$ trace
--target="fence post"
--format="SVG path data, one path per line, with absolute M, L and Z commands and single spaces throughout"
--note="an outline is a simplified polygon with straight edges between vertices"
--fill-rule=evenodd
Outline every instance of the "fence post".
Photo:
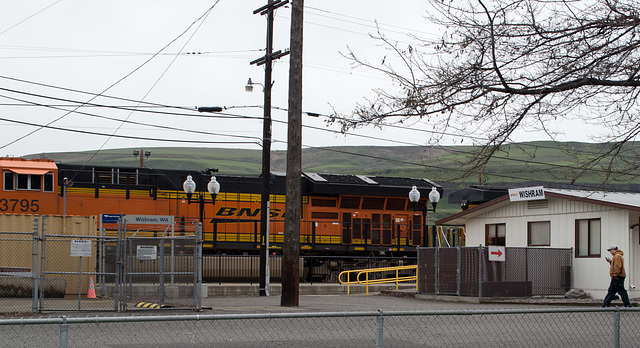
M 123 264 L 124 260 L 122 248 L 123 248 L 123 237 L 124 221 L 121 215 L 118 219 L 118 234 L 116 246 L 116 270 L 114 287 L 115 309 L 118 312 L 126 310 L 126 303 L 123 292 L 124 288 L 124 275 Z
M 434 286 L 435 294 L 439 296 L 439 285 L 440 255 L 440 248 L 437 246 L 435 246 L 435 266 L 436 264 L 435 271 L 435 277 Z
M 478 267 L 479 271 L 478 278 L 478 297 L 482 299 L 482 288 L 483 284 L 482 280 L 483 276 L 483 249 L 482 245 L 479 245 L 478 250 Z
M 456 290 L 457 296 L 461 296 L 461 261 L 462 259 L 461 254 L 461 250 L 462 250 L 459 244 L 458 243 L 457 250 L 457 269 Z
M 383 334 L 384 318 L 382 310 L 379 309 L 378 312 L 379 313 L 376 320 L 376 348 L 382 348 L 383 346 Z
M 37 215 L 34 219 L 33 239 L 32 244 L 32 313 L 39 313 L 40 311 L 38 307 L 38 296 L 39 286 L 38 263 L 38 218 Z
M 202 255 L 202 247 L 203 243 L 202 239 L 203 233 L 203 225 L 201 222 L 198 226 L 195 237 L 196 241 L 196 263 L 194 268 L 196 273 L 196 310 L 201 310 L 202 292 L 202 275 L 203 269 L 202 264 L 203 260 Z
M 416 290 L 419 295 L 422 291 L 423 287 L 420 285 L 422 284 L 421 279 L 421 262 L 420 264 L 421 258 L 421 251 L 420 253 L 421 248 L 420 247 L 416 247 L 416 263 L 417 267 L 416 272 Z
M 620 312 L 618 308 L 617 307 L 613 314 L 614 322 L 613 328 L 614 328 L 613 336 L 614 338 L 614 346 L 615 348 L 619 348 L 620 346 Z
M 159 302 L 160 304 L 164 303 L 165 289 L 165 279 L 164 281 L 165 273 L 164 267 L 165 265 L 165 240 L 164 235 L 160 240 L 160 253 L 159 276 Z M 173 272 L 170 276 L 173 277 Z M 171 255 L 173 252 L 171 250 Z
M 40 246 L 40 256 L 39 279 L 39 290 L 38 288 L 39 295 L 38 299 L 39 303 L 39 308 L 42 312 L 44 306 L 43 302 L 44 296 L 44 288 L 45 266 L 45 239 L 46 241 L 45 234 L 45 216 L 43 215 L 40 219 L 40 223 L 41 227 L 40 230 L 41 234 L 40 241 L 41 241 Z
M 68 346 L 68 328 L 67 317 L 64 315 L 61 317 L 63 321 L 60 325 L 60 333 L 59 340 L 60 348 L 67 348 Z

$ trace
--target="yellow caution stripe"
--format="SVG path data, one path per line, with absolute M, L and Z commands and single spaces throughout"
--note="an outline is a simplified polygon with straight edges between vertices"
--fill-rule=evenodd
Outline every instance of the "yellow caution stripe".
M 154 303 L 144 302 L 140 302 L 135 305 L 136 308 L 140 308 L 155 309 L 168 308 L 172 306 L 158 304 Z

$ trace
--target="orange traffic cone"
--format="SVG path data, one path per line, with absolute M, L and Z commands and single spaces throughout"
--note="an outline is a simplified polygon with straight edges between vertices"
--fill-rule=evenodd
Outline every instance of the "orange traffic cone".
M 88 290 L 87 294 L 87 298 L 91 299 L 95 299 L 96 297 L 95 288 L 94 284 L 93 277 L 90 277 L 89 289 Z

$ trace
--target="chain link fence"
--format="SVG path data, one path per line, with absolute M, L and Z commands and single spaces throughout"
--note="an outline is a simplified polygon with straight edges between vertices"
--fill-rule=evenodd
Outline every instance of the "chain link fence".
M 193 222 L 191 230 L 173 231 L 173 221 L 160 225 L 147 222 L 128 224 L 120 218 L 111 226 L 101 223 L 98 233 L 96 217 L 0 216 L 0 244 L 3 251 L 0 255 L 0 307 L 6 313 L 16 313 L 54 311 L 121 311 L 130 310 L 200 308 L 202 282 L 200 266 L 202 262 L 202 245 L 200 224 Z
M 73 347 L 88 346 L 167 347 L 177 346 L 186 347 L 214 346 L 219 347 L 244 347 L 253 345 L 263 347 L 446 347 L 621 347 L 637 347 L 640 340 L 640 309 L 594 308 L 574 308 L 570 309 L 520 309 L 452 311 L 290 313 L 205 315 L 145 316 L 76 318 L 0 319 L 0 347 Z
M 488 247 L 484 246 L 472 247 L 440 248 L 418 248 L 418 293 L 425 294 L 452 295 L 482 297 L 522 297 L 556 295 L 562 295 L 571 288 L 572 260 L 572 249 L 511 247 L 505 248 L 504 261 L 490 261 Z

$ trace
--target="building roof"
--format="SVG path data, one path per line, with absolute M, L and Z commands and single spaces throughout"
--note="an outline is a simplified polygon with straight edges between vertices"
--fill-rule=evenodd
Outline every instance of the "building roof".
M 590 191 L 544 188 L 545 198 L 555 198 L 586 202 L 596 204 L 627 210 L 640 211 L 640 193 L 627 193 L 599 191 Z M 480 214 L 485 212 L 489 209 L 493 210 L 511 203 L 508 195 L 505 195 L 461 212 L 436 221 L 437 225 L 463 225 L 468 220 Z

